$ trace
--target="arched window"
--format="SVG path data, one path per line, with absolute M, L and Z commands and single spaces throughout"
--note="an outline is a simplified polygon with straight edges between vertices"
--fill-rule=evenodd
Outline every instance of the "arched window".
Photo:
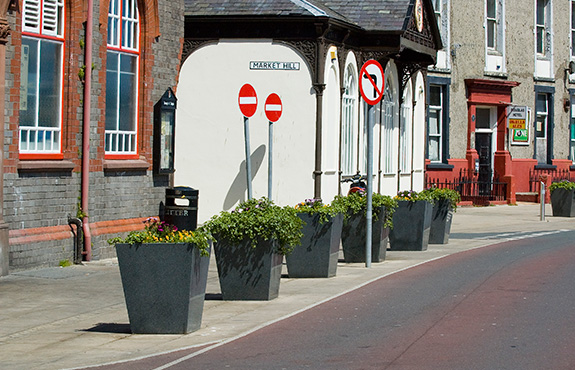
M 139 60 L 139 15 L 136 0 L 110 0 L 108 16 L 108 44 L 106 68 L 106 120 L 105 153 L 109 155 L 137 155 L 137 107 Z
M 382 102 L 383 125 L 382 129 L 383 139 L 383 157 L 382 159 L 383 163 L 382 170 L 384 174 L 395 174 L 396 170 L 396 166 L 394 164 L 397 160 L 394 155 L 394 140 L 393 136 L 395 125 L 395 97 L 393 93 L 391 79 L 386 79 L 384 95 Z
M 342 176 L 355 174 L 357 157 L 357 114 L 358 94 L 357 81 L 356 72 L 351 64 L 348 64 L 344 76 L 344 91 L 342 105 L 342 146 L 341 150 L 342 154 L 341 161 Z
M 410 80 L 404 91 L 403 102 L 401 108 L 400 142 L 400 154 L 399 169 L 401 173 L 407 173 L 411 172 L 411 150 L 412 128 L 413 124 L 412 119 L 412 97 L 411 82 Z
M 61 153 L 62 89 L 64 34 L 64 0 L 24 0 L 22 14 L 22 37 L 20 89 L 19 140 L 19 153 L 24 154 L 41 155 Z

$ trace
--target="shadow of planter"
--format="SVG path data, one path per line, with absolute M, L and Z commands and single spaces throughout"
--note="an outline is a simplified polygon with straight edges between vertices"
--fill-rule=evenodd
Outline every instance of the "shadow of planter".
M 326 278 L 335 276 L 336 274 L 341 237 L 343 222 L 343 215 L 340 214 L 323 223 L 320 222 L 320 215 L 311 215 L 304 213 L 297 214 L 305 223 L 302 231 L 304 235 L 301 244 L 295 247 L 291 254 L 287 255 L 286 259 L 288 274 L 290 278 Z
M 575 190 L 570 190 L 561 188 L 557 188 L 551 192 L 551 196 L 552 212 L 554 217 L 575 217 Z
M 343 221 L 342 236 L 342 246 L 345 263 L 353 263 L 366 262 L 366 232 L 367 224 L 364 212 L 360 212 L 355 214 L 349 213 L 347 218 Z M 371 262 L 381 262 L 385 260 L 387 246 L 389 233 L 389 228 L 384 227 L 385 219 L 385 207 L 381 207 L 377 219 L 372 219 L 372 258 Z
M 448 199 L 441 199 L 436 201 L 433 207 L 429 238 L 429 244 L 448 244 L 450 232 L 453 216 L 453 211 L 451 207 L 451 201 Z
M 220 239 L 216 238 L 217 242 L 214 246 L 220 286 L 223 300 L 270 300 L 278 298 L 283 255 L 277 253 L 276 241 L 259 241 L 256 248 L 251 247 L 251 240 L 245 240 L 238 245 L 233 244 L 224 239 Z
M 427 250 L 429 240 L 432 214 L 433 210 L 433 204 L 427 201 L 417 201 L 413 202 L 407 201 L 398 201 L 398 206 L 393 216 L 393 228 L 390 233 L 390 250 L 395 251 L 422 251 Z
M 209 263 L 209 257 L 202 257 L 199 250 L 191 244 L 185 243 L 152 243 L 148 244 L 116 244 L 116 250 L 129 319 L 132 334 L 186 334 L 199 329 L 201 325 Z

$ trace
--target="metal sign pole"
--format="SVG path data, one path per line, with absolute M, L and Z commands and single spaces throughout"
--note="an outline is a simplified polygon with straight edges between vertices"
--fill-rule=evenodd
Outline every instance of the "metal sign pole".
M 269 120 L 269 131 L 268 150 L 269 148 L 268 155 L 268 199 L 272 200 L 272 189 L 273 155 L 273 122 Z
M 540 195 L 540 219 L 541 221 L 545 221 L 545 213 L 546 189 L 546 185 L 542 180 L 540 183 L 541 188 Z
M 251 169 L 251 158 L 249 128 L 249 118 L 244 116 L 244 130 L 245 142 L 246 164 L 246 168 L 247 188 L 247 192 L 248 200 L 252 199 L 252 192 Z
M 367 190 L 366 232 L 366 267 L 371 267 L 372 253 L 372 214 L 373 170 L 373 135 L 374 105 L 368 105 L 367 120 Z

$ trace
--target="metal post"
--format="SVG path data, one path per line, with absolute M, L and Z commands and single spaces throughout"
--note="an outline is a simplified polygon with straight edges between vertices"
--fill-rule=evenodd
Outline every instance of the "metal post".
M 269 125 L 268 156 L 268 199 L 272 200 L 272 183 L 273 161 L 273 122 L 269 121 Z
M 546 190 L 546 186 L 544 182 L 542 181 L 539 183 L 541 184 L 540 197 L 540 219 L 541 221 L 545 221 L 545 206 Z
M 373 119 L 374 105 L 368 105 L 367 120 L 367 190 L 366 230 L 366 266 L 367 268 L 371 267 L 372 251 L 372 208 L 373 176 Z
M 248 200 L 252 198 L 252 192 L 251 169 L 251 154 L 250 147 L 249 124 L 249 118 L 244 116 L 244 130 L 245 142 L 246 164 L 246 168 L 247 188 L 247 192 Z

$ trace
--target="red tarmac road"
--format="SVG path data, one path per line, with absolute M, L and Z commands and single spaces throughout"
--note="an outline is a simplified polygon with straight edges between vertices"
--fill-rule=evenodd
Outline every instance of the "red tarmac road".
M 575 230 L 541 237 L 508 242 L 460 253 L 397 273 L 231 342 L 194 355 L 179 352 L 182 357 L 174 360 L 174 355 L 159 367 L 157 359 L 141 360 L 139 368 L 182 370 L 188 369 L 465 369 L 575 369 Z

